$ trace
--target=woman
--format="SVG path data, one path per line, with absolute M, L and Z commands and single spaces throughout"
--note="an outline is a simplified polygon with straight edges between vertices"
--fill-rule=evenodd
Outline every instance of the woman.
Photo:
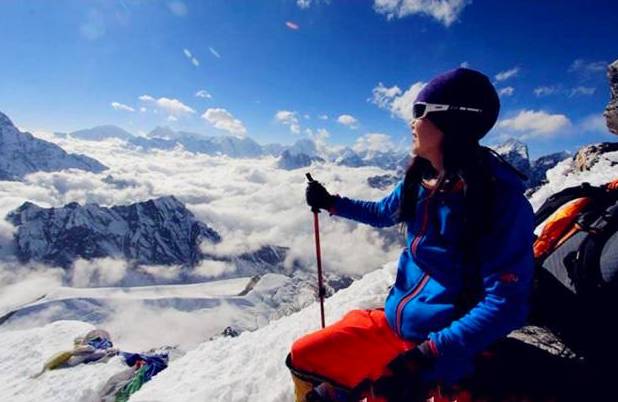
M 287 362 L 293 374 L 298 401 L 378 400 L 399 401 L 423 400 L 426 390 L 433 384 L 453 384 L 472 371 L 473 358 L 493 343 L 524 323 L 527 314 L 533 269 L 533 212 L 523 193 L 524 187 L 518 172 L 478 143 L 495 124 L 499 111 L 499 100 L 494 87 L 486 76 L 474 70 L 460 68 L 437 76 L 423 88 L 413 106 L 412 151 L 415 156 L 403 179 L 390 195 L 378 202 L 360 201 L 332 195 L 318 182 L 308 184 L 306 196 L 310 206 L 327 210 L 332 214 L 379 227 L 404 224 L 407 234 L 407 242 L 399 260 L 396 280 L 387 297 L 383 309 L 350 312 L 337 323 L 297 340 L 293 345 Z

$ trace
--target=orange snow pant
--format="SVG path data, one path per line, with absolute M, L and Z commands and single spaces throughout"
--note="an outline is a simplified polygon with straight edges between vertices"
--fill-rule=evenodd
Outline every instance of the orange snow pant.
M 383 310 L 353 310 L 347 314 L 339 321 L 325 328 L 309 334 L 295 341 L 291 350 L 290 365 L 293 370 L 307 378 L 323 381 L 344 389 L 353 390 L 363 383 L 372 382 L 384 374 L 388 363 L 401 353 L 414 347 L 414 343 L 401 338 L 389 327 Z

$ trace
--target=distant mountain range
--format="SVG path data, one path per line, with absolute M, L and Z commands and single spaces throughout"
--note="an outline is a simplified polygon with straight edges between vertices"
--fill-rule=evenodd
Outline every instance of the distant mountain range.
M 138 148 L 146 150 L 156 149 L 167 150 L 181 147 L 191 152 L 227 156 L 233 158 L 253 158 L 267 156 L 277 157 L 277 166 L 282 169 L 291 170 L 307 167 L 314 163 L 328 162 L 350 167 L 376 166 L 388 170 L 397 170 L 394 178 L 402 176 L 411 156 L 407 150 L 396 151 L 360 150 L 349 147 L 342 147 L 326 150 L 320 149 L 312 139 L 300 139 L 291 145 L 271 144 L 261 145 L 247 137 L 221 136 L 206 136 L 201 134 L 183 131 L 176 131 L 168 127 L 157 127 L 145 136 L 136 136 L 118 126 L 104 125 L 65 134 L 56 132 L 57 136 L 77 138 L 82 140 L 99 141 L 111 138 L 118 138 Z M 0 114 L 0 180 L 18 180 L 28 173 L 39 171 L 53 171 L 70 168 L 75 168 L 95 172 L 99 172 L 107 168 L 94 159 L 82 155 L 68 154 L 56 145 L 34 137 L 30 134 L 19 132 L 5 114 Z M 543 156 L 532 162 L 529 157 L 527 145 L 517 140 L 511 139 L 493 148 L 515 167 L 530 178 L 527 183 L 528 188 L 535 188 L 544 182 L 546 171 L 562 160 L 570 156 L 566 151 Z M 383 188 L 395 179 L 382 177 L 378 179 L 370 178 L 369 184 L 373 187 Z
M 282 169 L 291 170 L 309 166 L 313 163 L 328 162 L 350 167 L 377 166 L 387 169 L 394 169 L 401 165 L 409 157 L 407 150 L 396 152 L 356 151 L 350 147 L 343 147 L 336 150 L 331 150 L 327 153 L 319 151 L 314 141 L 310 139 L 300 139 L 291 145 L 271 144 L 260 145 L 249 137 L 221 136 L 207 136 L 197 133 L 182 131 L 176 131 L 168 127 L 157 127 L 145 136 L 135 136 L 121 128 L 109 125 L 104 125 L 68 133 L 56 133 L 57 136 L 78 138 L 82 140 L 99 141 L 111 138 L 117 138 L 123 140 L 136 147 L 145 150 L 159 149 L 164 150 L 170 150 L 180 146 L 191 152 L 213 155 L 222 155 L 234 158 L 253 158 L 267 156 L 278 157 L 277 166 Z
M 39 171 L 49 172 L 72 168 L 94 172 L 100 172 L 108 168 L 92 158 L 83 155 L 66 153 L 61 147 L 54 144 L 35 137 L 31 133 L 19 131 L 8 117 L 0 111 L 0 180 L 20 181 L 27 174 Z
M 534 190 L 546 182 L 546 172 L 562 161 L 572 156 L 567 152 L 561 152 L 549 154 L 532 161 L 530 160 L 527 145 L 515 139 L 510 139 L 505 142 L 492 148 L 509 163 L 529 179 L 524 183 L 529 190 Z M 367 179 L 367 182 L 370 187 L 385 190 L 392 187 L 396 183 L 403 178 L 405 173 L 403 169 L 407 164 L 401 162 L 397 175 L 389 174 L 372 176 Z
M 535 160 L 530 161 L 527 145 L 515 139 L 509 139 L 504 143 L 493 148 L 498 153 L 512 165 L 517 169 L 528 177 L 526 184 L 528 188 L 535 188 L 546 182 L 546 171 L 554 167 L 559 162 L 572 156 L 567 152 L 559 152 L 543 156 Z

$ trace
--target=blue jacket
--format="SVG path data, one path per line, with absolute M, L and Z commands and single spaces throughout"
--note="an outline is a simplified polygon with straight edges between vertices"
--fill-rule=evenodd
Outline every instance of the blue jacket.
M 385 311 L 389 326 L 403 338 L 415 341 L 429 340 L 436 357 L 434 368 L 427 376 L 447 383 L 454 382 L 472 371 L 473 358 L 497 340 L 524 324 L 527 317 L 534 265 L 532 248 L 533 238 L 533 210 L 523 194 L 524 188 L 520 178 L 508 167 L 493 157 L 490 163 L 497 185 L 495 209 L 491 211 L 493 224 L 491 230 L 480 239 L 479 266 L 471 267 L 464 264 L 461 243 L 463 232 L 462 222 L 463 192 L 439 192 L 428 199 L 429 190 L 419 185 L 415 218 L 407 223 L 407 241 L 399 259 L 396 280 L 385 301 Z M 401 223 L 397 218 L 402 185 L 401 181 L 390 194 L 380 201 L 374 202 L 337 198 L 332 213 L 380 228 Z M 458 308 L 464 286 L 464 280 L 482 280 L 482 292 L 479 302 L 466 312 Z

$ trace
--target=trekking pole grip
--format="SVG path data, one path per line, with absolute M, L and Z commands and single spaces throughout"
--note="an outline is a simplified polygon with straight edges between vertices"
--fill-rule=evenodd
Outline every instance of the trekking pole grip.
M 309 172 L 307 172 L 306 175 L 305 175 L 309 183 L 316 181 L 314 180 Z M 313 207 L 312 206 L 311 211 L 316 214 L 320 213 L 320 212 L 319 208 Z

